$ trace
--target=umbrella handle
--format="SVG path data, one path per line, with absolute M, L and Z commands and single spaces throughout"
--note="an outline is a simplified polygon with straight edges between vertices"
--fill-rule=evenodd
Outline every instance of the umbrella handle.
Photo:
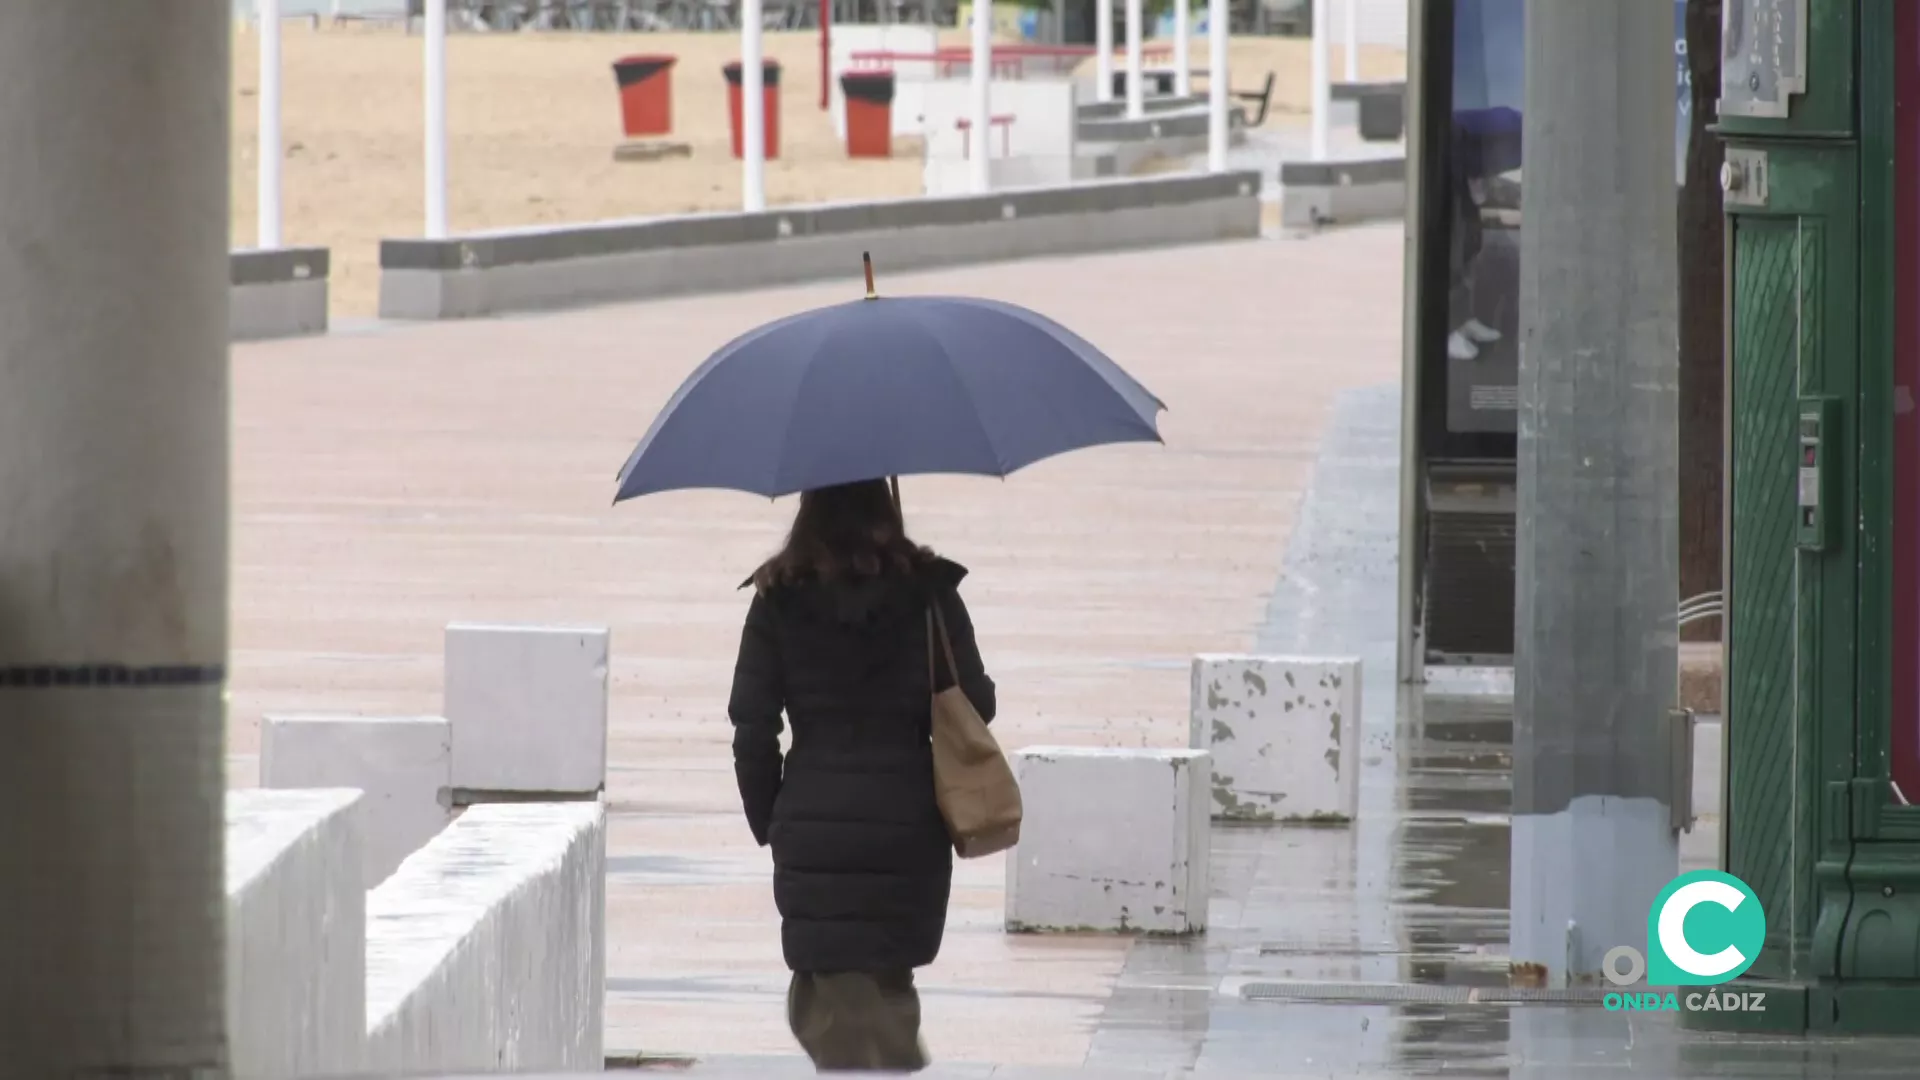
M 890 476 L 888 480 L 889 488 L 893 504 L 897 514 L 903 518 L 898 480 L 898 476 Z
M 870 253 L 864 251 L 862 256 L 866 288 L 866 300 L 878 299 L 875 286 L 874 273 Z

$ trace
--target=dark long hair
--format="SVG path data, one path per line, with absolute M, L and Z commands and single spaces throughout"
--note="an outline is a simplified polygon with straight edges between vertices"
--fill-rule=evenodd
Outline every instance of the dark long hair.
M 754 576 L 754 584 L 761 590 L 808 580 L 828 582 L 893 574 L 909 574 L 933 560 L 933 552 L 914 543 L 906 534 L 903 521 L 886 480 L 869 480 L 802 492 L 795 518 L 783 549 L 762 565 Z

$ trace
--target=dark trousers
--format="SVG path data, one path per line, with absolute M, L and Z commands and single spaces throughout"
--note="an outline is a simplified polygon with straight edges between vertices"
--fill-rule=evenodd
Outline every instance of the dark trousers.
M 915 1072 L 930 1064 L 920 1036 L 921 1008 L 911 969 L 876 973 L 793 974 L 788 995 L 788 1018 L 792 1032 L 819 1071 L 864 1071 Z

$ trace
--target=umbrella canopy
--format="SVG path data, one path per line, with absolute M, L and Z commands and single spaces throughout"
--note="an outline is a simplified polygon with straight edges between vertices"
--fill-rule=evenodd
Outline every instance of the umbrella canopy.
M 673 489 L 726 488 L 772 497 L 838 484 L 893 476 L 944 473 L 1002 476 L 1047 457 L 1098 444 L 1158 441 L 1157 416 L 1164 405 L 1092 345 L 1052 320 L 1016 305 L 985 299 L 950 297 L 870 298 L 791 316 L 749 332 L 716 352 L 675 393 L 621 470 L 615 501 Z

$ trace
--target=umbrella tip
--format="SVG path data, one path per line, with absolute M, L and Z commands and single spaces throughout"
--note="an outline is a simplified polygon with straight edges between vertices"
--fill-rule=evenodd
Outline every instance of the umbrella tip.
M 863 252 L 862 257 L 866 289 L 866 299 L 870 300 L 878 298 L 875 286 L 874 274 L 871 256 L 869 252 Z

